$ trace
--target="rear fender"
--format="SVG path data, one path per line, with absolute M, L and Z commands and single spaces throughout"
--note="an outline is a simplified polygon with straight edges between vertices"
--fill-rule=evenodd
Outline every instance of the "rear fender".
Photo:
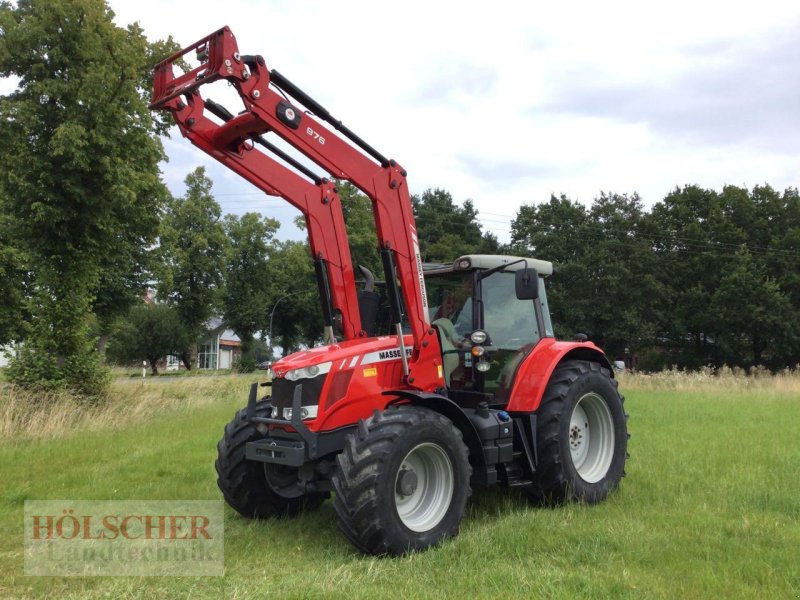
M 387 406 L 405 401 L 413 405 L 427 408 L 441 414 L 447 418 L 461 431 L 463 440 L 468 449 L 471 463 L 482 468 L 486 468 L 481 440 L 477 431 L 468 417 L 458 405 L 448 398 L 437 394 L 423 392 L 415 390 L 393 390 L 384 392 L 384 395 L 395 395 L 397 399 L 389 402 Z
M 537 410 L 541 402 L 545 390 L 556 367 L 565 360 L 583 360 L 595 362 L 608 369 L 613 377 L 613 370 L 604 353 L 592 343 L 582 342 L 570 342 L 556 341 L 552 338 L 546 338 L 541 340 L 519 366 L 515 374 L 512 389 L 506 410 L 510 412 L 533 412 Z

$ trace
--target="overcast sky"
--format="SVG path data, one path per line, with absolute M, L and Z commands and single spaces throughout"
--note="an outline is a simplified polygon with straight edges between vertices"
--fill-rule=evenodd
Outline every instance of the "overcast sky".
M 268 66 L 282 72 L 382 153 L 396 159 L 407 169 L 411 193 L 442 186 L 459 202 L 471 197 L 486 228 L 507 241 L 510 221 L 520 204 L 540 203 L 560 193 L 588 204 L 601 191 L 638 192 L 649 206 L 676 186 L 693 183 L 717 189 L 726 184 L 750 186 L 767 182 L 779 189 L 799 185 L 800 143 L 800 2 L 641 2 L 452 2 L 407 0 L 395 3 L 350 1 L 216 0 L 110 1 L 120 24 L 139 21 L 151 39 L 173 35 L 181 45 L 189 44 L 226 24 L 232 28 L 242 53 L 264 55 Z M 163 167 L 165 179 L 175 194 L 183 192 L 182 179 L 194 166 L 205 165 L 214 181 L 217 198 L 228 213 L 258 209 L 287 223 L 297 214 L 278 200 L 266 198 L 177 135 L 166 145 L 171 162 Z M 280 235 L 295 237 L 288 227 Z

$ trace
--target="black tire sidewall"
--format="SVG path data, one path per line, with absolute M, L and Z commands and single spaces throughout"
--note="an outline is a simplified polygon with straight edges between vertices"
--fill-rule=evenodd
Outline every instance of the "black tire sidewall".
M 247 421 L 247 409 L 241 409 L 226 427 L 222 439 L 217 446 L 218 452 L 215 468 L 218 476 L 217 484 L 225 500 L 237 513 L 246 518 L 287 517 L 295 516 L 307 508 L 314 508 L 320 504 L 328 497 L 328 493 L 310 493 L 295 497 L 284 497 L 274 491 L 266 477 L 264 463 L 247 460 L 243 446 L 252 441 L 263 439 L 264 435 Z M 268 400 L 260 400 L 256 408 L 256 416 L 267 416 Z M 243 473 L 236 475 L 237 470 Z
M 627 449 L 627 435 L 626 418 L 621 397 L 611 379 L 595 371 L 589 371 L 582 374 L 571 386 L 565 399 L 564 414 L 560 423 L 559 452 L 568 489 L 568 496 L 591 504 L 602 500 L 615 489 L 623 475 Z M 587 482 L 579 474 L 573 463 L 569 442 L 571 416 L 578 402 L 588 393 L 594 393 L 602 397 L 609 409 L 613 423 L 614 435 L 614 450 L 612 460 L 608 470 L 603 478 L 594 483 Z
M 409 429 L 395 444 L 392 454 L 378 480 L 376 488 L 380 503 L 388 509 L 381 519 L 389 540 L 402 546 L 394 548 L 395 552 L 423 549 L 440 542 L 442 539 L 456 535 L 464 513 L 470 485 L 468 463 L 463 450 L 459 446 L 464 444 L 456 433 L 455 428 L 437 414 L 435 419 L 423 419 L 420 424 Z M 404 525 L 398 514 L 395 499 L 395 491 L 396 479 L 402 463 L 411 450 L 423 443 L 433 443 L 445 452 L 451 464 L 453 476 L 453 493 L 450 504 L 442 520 L 433 528 L 425 532 L 414 532 Z

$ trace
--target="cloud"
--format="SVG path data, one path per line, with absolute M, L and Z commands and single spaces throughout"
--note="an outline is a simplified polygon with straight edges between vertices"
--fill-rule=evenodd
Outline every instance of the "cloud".
M 800 79 L 796 77 L 796 58 L 800 53 L 800 37 L 786 33 L 775 33 L 769 38 L 728 40 L 683 48 L 680 62 L 684 65 L 678 72 L 662 76 L 656 71 L 639 80 L 615 80 L 612 72 L 585 71 L 571 74 L 547 104 L 533 109 L 537 113 L 544 109 L 556 114 L 601 117 L 624 123 L 643 123 L 660 137 L 707 145 L 747 145 L 779 151 L 797 151 L 800 141 L 800 112 L 796 109 L 800 96 Z
M 484 183 L 489 183 L 497 187 L 505 187 L 515 185 L 526 179 L 540 179 L 553 176 L 556 172 L 560 172 L 563 168 L 559 166 L 489 157 L 481 155 L 464 154 L 457 157 L 458 162 L 465 171 Z
M 498 78 L 498 73 L 496 69 L 486 66 L 457 62 L 439 62 L 437 69 L 413 92 L 411 101 L 426 104 L 440 105 L 448 101 L 457 101 L 461 97 L 485 96 L 490 93 Z

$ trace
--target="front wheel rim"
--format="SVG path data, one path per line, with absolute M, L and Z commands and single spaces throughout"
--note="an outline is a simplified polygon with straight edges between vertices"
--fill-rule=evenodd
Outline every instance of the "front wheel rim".
M 412 531 L 419 533 L 430 531 L 442 521 L 451 503 L 455 487 L 452 463 L 446 451 L 439 445 L 432 443 L 424 443 L 416 446 L 404 458 L 395 478 L 394 496 L 397 513 L 403 525 Z
M 603 479 L 609 471 L 614 455 L 615 441 L 614 422 L 609 406 L 603 397 L 593 391 L 580 398 L 573 409 L 570 421 L 568 439 L 573 466 L 581 478 L 588 483 L 596 483 Z

